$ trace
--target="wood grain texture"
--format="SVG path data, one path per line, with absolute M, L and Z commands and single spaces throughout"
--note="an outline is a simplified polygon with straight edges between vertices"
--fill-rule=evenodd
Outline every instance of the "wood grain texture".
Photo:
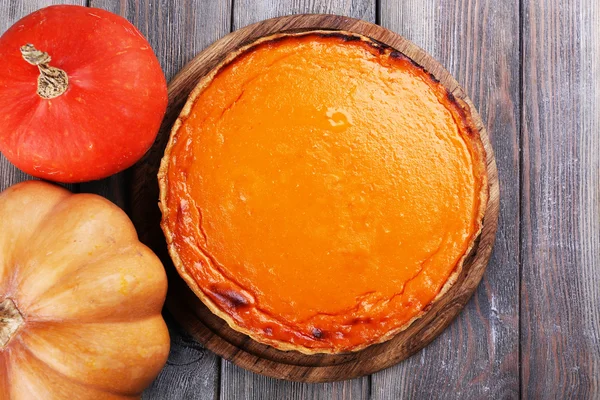
M 267 19 L 286 15 L 301 14 L 332 14 L 352 17 L 374 23 L 376 22 L 376 0 L 235 0 L 234 3 L 232 19 L 233 22 L 232 31 Z
M 515 398 L 520 389 L 524 398 L 600 398 L 600 203 L 600 4 L 595 0 L 510 0 L 498 2 L 491 0 L 380 0 L 378 20 L 385 26 L 407 37 L 433 55 L 458 79 L 481 112 L 495 150 L 502 193 L 498 237 L 490 265 L 477 292 L 455 323 L 428 347 L 400 365 L 367 378 L 338 383 L 314 384 L 284 382 L 253 374 L 207 352 L 170 320 L 172 349 L 168 365 L 143 398 L 167 399 L 222 398 L 232 399 L 369 398 L 378 399 L 421 398 Z M 375 21 L 375 0 L 233 0 L 211 0 L 90 0 L 92 6 L 105 8 L 125 16 L 149 38 L 169 79 L 199 51 L 229 31 L 231 21 L 235 29 L 269 17 L 308 12 L 335 13 Z M 144 160 L 134 170 L 107 180 L 81 185 L 81 190 L 101 193 L 141 219 L 149 221 L 140 231 L 144 238 L 157 215 L 130 208 L 139 196 L 138 182 L 156 171 Z M 0 33 L 29 12 L 54 3 L 86 3 L 82 0 L 0 0 Z M 0 190 L 30 177 L 19 171 L 0 155 Z M 519 386 L 517 327 L 521 324 L 521 382 Z M 519 171 L 519 139 L 522 143 L 521 177 Z M 519 284 L 519 258 L 522 262 L 522 280 Z M 171 102 L 177 105 L 186 98 L 182 95 Z M 519 286 L 522 294 L 519 320 Z
M 89 5 L 109 10 L 126 18 L 135 25 L 148 40 L 156 54 L 168 80 L 195 55 L 205 47 L 230 31 L 231 0 L 219 1 L 184 1 L 175 3 L 171 1 L 134 1 L 92 0 Z M 171 341 L 171 352 L 167 364 L 153 385 L 145 391 L 143 398 L 148 399 L 217 398 L 219 377 L 220 361 L 218 357 L 205 349 L 179 328 L 175 322 L 166 315 L 170 327 Z M 125 188 L 131 187 L 131 182 L 139 179 L 139 174 L 151 174 L 156 177 L 156 172 L 134 168 L 100 181 L 80 184 L 81 191 L 101 194 L 117 204 L 131 215 L 137 215 L 136 210 L 131 208 L 131 192 Z M 145 226 L 138 226 L 138 233 L 143 240 L 147 237 L 141 229 Z M 149 222 L 159 209 L 151 209 Z M 158 199 L 158 186 L 154 190 Z M 156 201 L 152 201 L 152 206 L 156 206 Z M 138 220 L 145 218 L 138 215 Z M 150 186 L 156 182 L 149 182 Z
M 212 45 L 187 65 L 171 83 L 169 89 L 174 101 L 169 112 L 177 114 L 188 93 L 193 89 L 201 76 L 205 74 L 232 50 L 259 37 L 282 31 L 294 31 L 312 29 L 345 29 L 366 35 L 399 50 L 422 65 L 456 97 L 466 102 L 472 110 L 473 121 L 479 132 L 487 154 L 488 173 L 490 185 L 490 199 L 485 215 L 482 233 L 470 256 L 465 262 L 454 286 L 434 304 L 426 314 L 388 342 L 373 346 L 359 352 L 341 355 L 319 355 L 309 356 L 294 352 L 284 352 L 255 342 L 248 337 L 229 328 L 225 322 L 210 312 L 182 281 L 171 266 L 167 267 L 170 283 L 167 307 L 178 322 L 195 337 L 216 353 L 251 371 L 275 377 L 308 382 L 331 381 L 361 376 L 393 365 L 426 345 L 442 331 L 460 311 L 471 296 L 480 280 L 489 258 L 497 227 L 498 199 L 497 173 L 492 149 L 481 120 L 470 101 L 458 84 L 441 65 L 416 46 L 393 32 L 363 21 L 344 17 L 327 15 L 300 15 L 272 19 L 238 30 Z M 151 197 L 140 196 L 134 208 L 142 210 L 148 207 Z M 148 182 L 140 181 L 134 183 L 133 191 L 138 190 L 140 194 L 147 193 Z M 151 153 L 157 157 L 148 163 L 158 163 L 163 152 L 156 150 Z M 155 146 L 165 142 L 161 137 Z M 165 264 L 171 264 L 165 256 Z M 167 130 L 160 135 L 169 135 Z M 155 236 L 163 236 L 158 231 Z
M 160 400 L 203 399 L 218 399 L 218 389 L 217 380 L 221 359 L 206 349 L 192 337 L 180 328 L 176 322 L 167 315 L 165 319 L 167 323 L 171 337 L 171 349 L 167 363 L 158 377 L 144 393 L 142 397 L 145 400 L 155 399 Z
M 521 243 L 522 263 L 521 293 L 522 393 L 524 398 L 547 399 L 559 398 L 586 399 L 600 398 L 600 186 L 599 175 L 600 165 L 600 6 L 596 0 L 523 0 L 523 170 Z
M 221 399 L 229 399 L 236 400 L 240 399 L 249 400 L 259 399 L 263 400 L 302 400 L 339 399 L 350 400 L 370 398 L 370 386 L 369 377 L 365 377 L 348 381 L 312 384 L 279 380 L 261 375 L 242 369 L 228 361 L 223 360 L 222 373 Z
M 16 0 L 0 0 L 0 33 L 4 33 L 7 29 L 20 19 L 25 16 L 38 9 L 55 4 L 72 4 L 85 5 L 85 0 L 68 0 L 64 1 L 58 0 L 30 0 L 26 1 Z M 14 184 L 25 180 L 34 179 L 33 177 L 19 170 L 15 167 L 0 153 L 0 191 L 1 191 Z M 63 186 L 73 191 L 78 191 L 78 185 L 68 184 Z
M 519 197 L 519 1 L 471 0 L 466 1 L 420 0 L 404 1 L 382 0 L 380 24 L 403 35 L 422 47 L 440 61 L 461 83 L 481 114 L 496 153 L 501 192 L 499 230 L 493 255 L 482 282 L 472 299 L 449 329 L 445 331 L 428 347 L 405 362 L 373 376 L 373 399 L 423 398 L 443 399 L 518 398 L 519 392 Z
M 354 399 L 367 399 L 370 395 L 370 376 L 362 377 L 351 381 L 320 384 L 310 384 L 290 382 L 259 376 L 244 370 L 234 364 L 222 360 L 221 399 L 236 399 L 245 393 L 255 396 L 262 393 L 266 393 L 265 399 L 303 398 Z M 327 1 L 305 0 L 271 0 L 267 1 L 253 0 L 236 0 L 232 12 L 232 31 L 266 19 L 292 14 L 306 14 L 313 13 L 342 15 L 361 19 L 372 23 L 376 22 L 376 0 L 355 0 Z M 253 397 L 244 397 L 249 399 Z

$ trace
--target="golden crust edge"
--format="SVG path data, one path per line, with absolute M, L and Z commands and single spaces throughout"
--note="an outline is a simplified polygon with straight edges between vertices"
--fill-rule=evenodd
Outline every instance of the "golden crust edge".
M 459 97 L 454 97 L 453 102 L 463 111 L 462 122 L 470 129 L 473 134 L 464 137 L 470 144 L 475 156 L 473 161 L 482 172 L 481 177 L 481 189 L 479 193 L 480 206 L 476 218 L 478 226 L 465 252 L 436 296 L 421 312 L 399 327 L 386 333 L 375 341 L 359 345 L 343 351 L 326 348 L 313 348 L 282 341 L 270 339 L 255 333 L 237 324 L 231 316 L 220 309 L 202 290 L 194 279 L 187 271 L 177 252 L 173 243 L 173 235 L 168 226 L 169 210 L 165 205 L 168 181 L 167 174 L 171 151 L 177 132 L 189 115 L 198 97 L 220 71 L 224 67 L 248 50 L 262 43 L 272 41 L 282 37 L 293 37 L 313 34 L 336 35 L 359 37 L 361 41 L 380 46 L 379 42 L 361 34 L 342 30 L 309 30 L 295 33 L 279 33 L 262 37 L 231 52 L 207 74 L 201 78 L 190 94 L 171 130 L 169 140 L 159 167 L 158 180 L 160 193 L 158 205 L 162 215 L 161 226 L 167 241 L 168 252 L 179 274 L 194 293 L 207 307 L 214 314 L 225 321 L 231 329 L 246 335 L 259 343 L 268 345 L 282 351 L 297 351 L 306 355 L 323 354 L 341 354 L 360 351 L 368 347 L 388 341 L 401 332 L 407 329 L 417 320 L 421 318 L 430 311 L 435 304 L 454 286 L 463 268 L 465 260 L 470 254 L 481 233 L 483 226 L 483 220 L 489 199 L 489 186 L 487 170 L 487 159 L 486 152 L 480 137 L 480 131 L 472 120 L 472 113 L 467 103 Z M 419 67 L 428 72 L 425 68 L 416 63 Z M 390 46 L 383 44 L 389 48 L 395 50 Z

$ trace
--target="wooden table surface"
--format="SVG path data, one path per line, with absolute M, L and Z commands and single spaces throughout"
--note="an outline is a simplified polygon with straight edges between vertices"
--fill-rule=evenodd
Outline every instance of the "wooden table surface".
M 169 79 L 204 47 L 231 31 L 267 18 L 296 13 L 335 13 L 378 23 L 404 36 L 432 54 L 457 78 L 481 113 L 495 150 L 500 179 L 501 201 L 499 228 L 492 260 L 477 292 L 456 321 L 428 347 L 401 364 L 379 373 L 355 380 L 325 384 L 302 384 L 276 380 L 249 373 L 203 349 L 168 318 L 172 336 L 172 350 L 167 366 L 144 395 L 145 399 L 415 399 L 547 398 L 600 399 L 600 0 L 164 0 L 73 0 L 69 2 L 108 9 L 129 19 L 149 39 Z M 127 171 L 107 180 L 68 186 L 74 191 L 100 193 L 127 210 Z M 53 2 L 45 0 L 0 0 L 0 28 L 2 32 L 24 15 Z M 29 177 L 0 157 L 0 190 Z

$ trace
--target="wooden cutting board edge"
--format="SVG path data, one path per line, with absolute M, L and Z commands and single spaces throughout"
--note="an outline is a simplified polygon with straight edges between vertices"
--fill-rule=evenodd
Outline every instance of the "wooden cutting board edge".
M 433 58 L 413 43 L 393 32 L 374 24 L 352 18 L 332 15 L 309 14 L 278 17 L 254 24 L 231 33 L 214 43 L 189 62 L 169 84 L 169 107 L 157 139 L 150 151 L 131 170 L 130 213 L 141 239 L 157 253 L 165 265 L 169 279 L 166 307 L 178 323 L 207 348 L 224 358 L 253 372 L 277 378 L 305 382 L 324 382 L 348 379 L 370 374 L 394 365 L 423 348 L 442 332 L 457 316 L 477 288 L 490 258 L 498 224 L 499 200 L 498 176 L 493 150 L 481 118 L 470 100 L 454 78 Z M 482 233 L 464 266 L 463 270 L 454 286 L 432 306 L 429 312 L 391 340 L 355 353 L 336 355 L 306 355 L 296 352 L 284 352 L 259 343 L 232 329 L 222 320 L 210 312 L 179 277 L 168 256 L 165 241 L 159 226 L 161 216 L 157 206 L 158 196 L 157 171 L 173 124 L 191 91 L 202 76 L 212 69 L 231 51 L 260 37 L 280 32 L 299 31 L 312 29 L 346 30 L 368 36 L 400 51 L 422 66 L 444 85 L 448 90 L 468 104 L 486 151 L 490 191 L 490 197 L 485 215 Z

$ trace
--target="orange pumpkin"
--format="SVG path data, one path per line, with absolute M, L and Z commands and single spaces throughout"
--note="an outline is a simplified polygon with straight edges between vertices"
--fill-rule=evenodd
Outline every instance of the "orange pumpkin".
M 0 399 L 136 399 L 157 375 L 166 361 L 169 349 L 169 335 L 161 313 L 167 286 L 166 276 L 160 260 L 145 246 L 139 242 L 134 227 L 124 212 L 104 198 L 89 194 L 73 194 L 62 188 L 42 182 L 30 181 L 12 186 L 0 194 Z

